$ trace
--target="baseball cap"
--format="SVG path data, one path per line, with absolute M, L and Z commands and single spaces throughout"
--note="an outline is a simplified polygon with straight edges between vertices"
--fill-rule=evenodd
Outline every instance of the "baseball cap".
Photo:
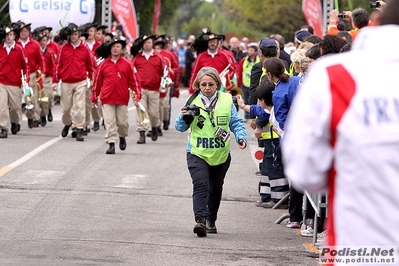
M 305 30 L 302 30 L 300 31 L 296 34 L 295 39 L 298 43 L 300 43 L 304 42 L 304 38 L 308 36 L 313 35 L 311 33 Z
M 277 50 L 277 45 L 274 39 L 270 39 L 270 38 L 265 37 L 263 38 L 262 38 L 259 45 L 259 49 L 264 50 Z

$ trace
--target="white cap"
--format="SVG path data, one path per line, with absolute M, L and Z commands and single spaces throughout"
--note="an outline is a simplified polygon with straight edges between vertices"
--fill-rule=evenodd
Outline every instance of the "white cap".
M 183 39 L 179 39 L 178 41 L 178 45 L 183 45 L 184 44 L 184 40 Z

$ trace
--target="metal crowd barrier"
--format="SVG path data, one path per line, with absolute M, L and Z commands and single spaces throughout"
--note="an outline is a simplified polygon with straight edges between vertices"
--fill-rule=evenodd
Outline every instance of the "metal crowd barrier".
M 328 200 L 327 195 L 328 194 L 320 193 L 313 194 L 306 191 L 304 192 L 302 210 L 303 218 L 301 228 L 301 230 L 307 229 L 306 218 L 308 202 L 309 202 L 313 209 L 314 209 L 315 213 L 313 221 L 313 243 L 316 247 L 320 247 L 324 245 L 324 239 L 318 239 L 318 220 L 321 216 L 321 209 L 325 208 L 325 213 L 327 217 L 327 204 Z M 288 199 L 290 194 L 288 193 L 271 209 L 276 209 L 284 202 Z M 289 219 L 289 214 L 282 216 L 276 220 L 275 224 L 279 224 L 285 220 L 285 219 Z M 322 198 L 325 194 L 325 202 L 322 202 Z

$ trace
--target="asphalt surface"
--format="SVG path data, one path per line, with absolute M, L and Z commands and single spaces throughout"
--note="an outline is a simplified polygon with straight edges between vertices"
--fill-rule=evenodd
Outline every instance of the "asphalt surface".
M 278 225 L 273 223 L 288 210 L 273 210 L 257 207 L 253 204 L 258 198 L 257 187 L 260 178 L 254 174 L 257 170 L 256 164 L 251 157 L 251 152 L 256 146 L 256 140 L 253 136 L 252 130 L 248 130 L 249 147 L 241 152 L 235 143 L 231 146 L 232 163 L 225 181 L 223 197 L 217 222 L 218 233 L 199 239 L 192 231 L 194 224 L 191 195 L 192 191 L 191 180 L 186 166 L 185 153 L 187 134 L 175 131 L 173 123 L 187 96 L 187 91 L 182 91 L 180 98 L 172 100 L 172 126 L 155 142 L 147 137 L 145 146 L 136 144 L 138 134 L 135 129 L 135 107 L 130 106 L 130 127 L 126 150 L 121 152 L 116 144 L 116 155 L 105 155 L 108 146 L 104 141 L 105 129 L 90 133 L 83 142 L 78 142 L 69 135 L 64 139 L 60 135 L 63 126 L 61 122 L 61 108 L 57 104 L 53 109 L 54 121 L 43 127 L 28 129 L 25 115 L 21 131 L 16 135 L 9 134 L 8 139 L 0 139 L 0 265 L 234 265 L 318 265 L 317 256 L 306 249 L 304 243 L 311 242 L 310 238 L 301 237 L 297 231 L 286 227 L 286 221 Z

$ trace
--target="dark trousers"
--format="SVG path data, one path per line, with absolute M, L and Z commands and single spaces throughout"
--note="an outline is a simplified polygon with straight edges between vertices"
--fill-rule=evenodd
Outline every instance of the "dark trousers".
M 192 179 L 193 189 L 193 209 L 195 218 L 206 217 L 209 221 L 213 222 L 217 220 L 217 213 L 220 205 L 222 194 L 224 180 L 226 173 L 229 168 L 231 160 L 230 153 L 227 159 L 223 164 L 216 166 L 211 166 L 202 159 L 190 153 L 187 153 L 187 165 Z
M 267 202 L 271 200 L 276 203 L 284 197 L 289 191 L 289 187 L 288 182 L 284 174 L 284 169 L 281 158 L 280 140 L 277 138 L 272 139 L 267 139 L 263 140 L 264 146 L 264 154 L 261 171 L 261 175 L 268 176 L 268 182 L 260 182 L 260 186 L 265 186 L 270 187 L 270 193 L 260 193 L 262 202 Z

